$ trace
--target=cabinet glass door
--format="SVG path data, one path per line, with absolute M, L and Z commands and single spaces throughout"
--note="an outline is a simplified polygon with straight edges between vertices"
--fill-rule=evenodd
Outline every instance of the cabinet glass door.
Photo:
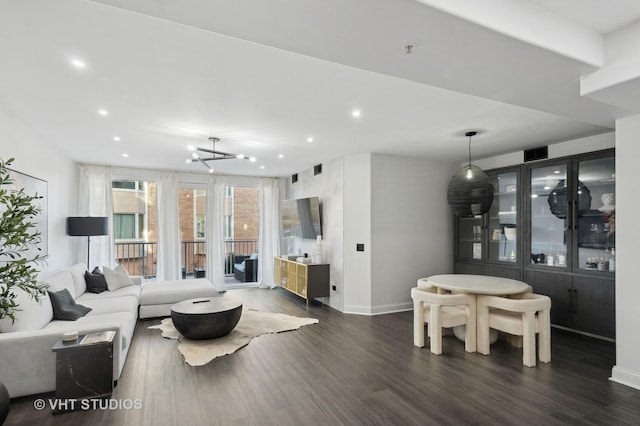
M 520 236 L 520 231 L 517 227 L 518 219 L 518 201 L 520 194 L 518 186 L 518 177 L 517 172 L 506 172 L 490 177 L 494 188 L 494 196 L 493 201 L 488 213 L 488 235 L 489 239 L 488 252 L 488 259 L 494 261 L 517 262 L 518 251 L 517 248 L 517 241 Z
M 614 157 L 588 160 L 578 162 L 579 200 L 577 208 L 578 216 L 576 231 L 578 252 L 577 260 L 579 269 L 594 270 L 605 272 L 615 272 L 615 161 Z
M 477 216 L 473 217 L 458 217 L 458 257 L 468 259 L 474 259 L 478 260 L 483 259 L 483 242 L 482 216 Z
M 531 235 L 530 247 L 531 263 L 563 268 L 567 268 L 567 247 L 569 234 L 567 218 L 571 210 L 569 203 L 571 196 L 570 188 L 567 187 L 567 164 L 559 164 L 532 169 L 530 185 L 531 197 L 530 226 Z

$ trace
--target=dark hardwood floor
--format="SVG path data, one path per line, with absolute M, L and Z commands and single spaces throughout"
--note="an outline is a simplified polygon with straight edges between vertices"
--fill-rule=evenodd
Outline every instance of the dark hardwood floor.
M 158 330 L 148 330 L 160 320 L 139 321 L 122 376 L 112 396 L 117 400 L 140 400 L 143 408 L 81 411 L 53 416 L 48 408 L 39 412 L 32 406 L 37 397 L 53 398 L 52 394 L 13 399 L 6 424 L 45 425 L 332 425 L 401 425 L 410 424 L 433 425 L 498 424 L 521 425 L 640 425 L 640 392 L 608 380 L 615 358 L 615 344 L 553 329 L 551 363 L 529 368 L 523 366 L 521 352 L 501 341 L 492 346 L 490 356 L 465 353 L 463 343 L 451 336 L 445 336 L 442 356 L 433 356 L 427 348 L 414 348 L 412 341 L 412 311 L 371 317 L 343 314 L 316 303 L 307 310 L 304 301 L 285 291 L 251 288 L 228 291 L 224 296 L 241 299 L 246 307 L 318 318 L 319 324 L 303 327 L 297 331 L 261 336 L 234 354 L 217 359 L 203 367 L 190 367 L 184 363 L 174 341 L 161 338 Z

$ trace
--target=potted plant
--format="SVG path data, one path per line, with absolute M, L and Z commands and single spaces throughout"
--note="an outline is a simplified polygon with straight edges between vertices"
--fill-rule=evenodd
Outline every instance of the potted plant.
M 15 290 L 20 289 L 27 293 L 38 302 L 46 292 L 46 285 L 38 282 L 37 277 L 39 270 L 35 268 L 44 262 L 46 257 L 38 253 L 42 239 L 34 221 L 35 217 L 41 213 L 41 208 L 33 202 L 43 197 L 37 194 L 26 194 L 23 189 L 10 188 L 13 183 L 8 167 L 13 163 L 13 158 L 6 161 L 0 158 L 0 318 L 10 318 L 15 322 L 15 314 L 19 309 L 15 299 L 17 295 Z

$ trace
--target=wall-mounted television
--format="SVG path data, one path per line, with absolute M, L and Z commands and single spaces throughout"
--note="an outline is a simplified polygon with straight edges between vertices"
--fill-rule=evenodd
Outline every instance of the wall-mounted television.
M 320 202 L 318 197 L 310 197 L 301 199 L 287 200 L 281 200 L 281 216 L 284 239 L 300 238 L 305 239 L 316 239 L 318 235 L 322 235 Z

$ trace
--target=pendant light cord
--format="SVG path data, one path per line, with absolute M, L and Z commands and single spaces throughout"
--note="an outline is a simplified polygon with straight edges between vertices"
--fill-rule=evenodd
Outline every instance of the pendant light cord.
M 464 135 L 469 137 L 468 148 L 469 162 L 468 167 L 472 166 L 471 165 L 471 138 L 477 134 L 477 131 L 471 131 L 464 133 L 466 134 Z

